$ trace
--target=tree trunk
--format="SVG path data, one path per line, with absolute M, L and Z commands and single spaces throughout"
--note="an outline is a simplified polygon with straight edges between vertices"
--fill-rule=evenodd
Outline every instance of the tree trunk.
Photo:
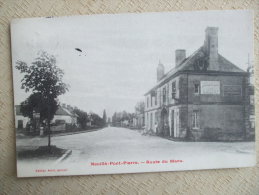
M 48 119 L 48 146 L 49 148 L 51 144 L 51 140 L 50 133 L 51 135 L 50 125 L 50 121 Z
M 52 146 L 51 145 L 51 135 L 50 122 L 50 115 L 49 117 L 50 113 L 50 109 L 49 100 L 48 103 L 48 147 Z

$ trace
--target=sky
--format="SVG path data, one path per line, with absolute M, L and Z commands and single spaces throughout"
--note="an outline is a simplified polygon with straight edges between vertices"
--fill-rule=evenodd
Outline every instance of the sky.
M 15 105 L 21 104 L 30 94 L 21 89 L 21 80 L 23 76 L 14 67 L 17 60 L 23 61 L 29 64 L 35 59 L 40 51 L 45 51 L 55 56 L 57 61 L 57 66 L 65 71 L 64 82 L 70 85 L 69 91 L 63 95 L 59 96 L 59 101 L 79 108 L 88 112 L 94 112 L 102 116 L 104 108 L 110 118 L 114 112 L 123 111 L 134 112 L 134 108 L 137 102 L 144 100 L 144 94 L 156 84 L 156 69 L 160 59 L 165 68 L 166 73 L 175 66 L 175 49 L 186 49 L 187 57 L 204 44 L 206 26 L 219 27 L 218 36 L 219 53 L 243 70 L 247 69 L 248 56 L 253 62 L 253 17 L 252 12 L 245 10 L 227 11 L 204 11 L 182 12 L 149 13 L 129 14 L 109 14 L 59 17 L 55 18 L 44 18 L 14 19 L 11 24 L 11 34 Z M 81 53 L 74 48 L 81 48 Z

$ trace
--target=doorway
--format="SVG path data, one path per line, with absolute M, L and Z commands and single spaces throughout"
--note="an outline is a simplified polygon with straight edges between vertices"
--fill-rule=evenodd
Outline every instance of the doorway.
M 168 117 L 168 112 L 164 107 L 161 112 L 161 130 L 162 130 L 161 134 L 165 136 L 169 136 L 170 134 L 169 130 Z

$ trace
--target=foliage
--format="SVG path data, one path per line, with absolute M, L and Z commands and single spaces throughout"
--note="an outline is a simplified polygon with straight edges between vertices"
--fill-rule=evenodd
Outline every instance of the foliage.
M 45 52 L 41 52 L 39 56 L 32 62 L 31 66 L 28 66 L 25 62 L 21 61 L 17 61 L 16 63 L 16 67 L 24 76 L 22 80 L 21 81 L 21 88 L 26 90 L 24 91 L 28 92 L 30 91 L 33 93 L 41 93 L 42 97 L 48 99 L 54 99 L 68 91 L 68 85 L 62 82 L 62 79 L 64 75 L 64 73 L 61 69 L 57 67 L 56 62 L 56 58 L 52 55 L 50 55 Z
M 73 111 L 74 113 L 78 115 L 78 122 L 81 128 L 85 129 L 88 121 L 89 121 L 88 117 L 87 112 L 85 112 L 77 108 L 76 107 Z
M 138 114 L 143 114 L 144 113 L 145 105 L 144 101 L 141 101 L 137 103 L 135 107 L 135 113 Z
M 135 114 L 126 112 L 127 111 L 124 111 L 120 112 L 115 112 L 112 117 L 112 125 L 114 126 L 118 126 L 121 122 L 126 121 L 130 122 L 129 123 L 133 121 L 133 119 L 135 116 Z
M 23 115 L 23 116 L 28 117 L 31 119 L 33 119 L 33 111 L 37 112 L 35 113 L 40 113 L 40 120 L 41 122 L 46 119 L 52 120 L 56 111 L 57 111 L 58 107 L 58 103 L 56 99 L 52 99 L 49 101 L 45 98 L 39 93 L 33 93 L 35 94 L 31 94 L 25 101 L 21 103 L 21 107 L 20 110 Z M 49 105 L 50 112 L 48 111 L 48 107 Z
M 91 116 L 92 125 L 94 126 L 103 127 L 105 124 L 102 118 L 98 115 L 94 113 L 91 113 L 90 118 Z
M 48 146 L 50 146 L 50 122 L 54 115 L 57 109 L 57 97 L 65 93 L 68 89 L 68 85 L 62 82 L 62 78 L 63 80 L 64 73 L 56 64 L 56 58 L 52 55 L 47 54 L 49 53 L 44 52 L 40 52 L 39 56 L 32 62 L 30 66 L 26 63 L 22 61 L 16 61 L 16 68 L 24 75 L 21 81 L 21 88 L 25 90 L 25 92 L 31 92 L 32 94 L 30 98 L 22 104 L 22 113 L 31 117 L 31 109 L 36 109 L 40 112 L 40 116 L 41 120 L 47 119 L 48 125 L 48 136 L 49 134 L 48 142 Z M 38 100 L 39 100 L 39 103 L 31 104 Z
M 104 123 L 105 125 L 107 121 L 107 117 L 105 109 L 103 112 L 103 118 L 102 118 Z

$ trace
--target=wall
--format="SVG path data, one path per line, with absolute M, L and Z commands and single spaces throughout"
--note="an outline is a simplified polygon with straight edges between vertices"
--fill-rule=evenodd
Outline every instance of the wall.
M 216 139 L 218 135 L 219 138 L 228 140 L 229 139 L 234 139 L 241 140 L 242 136 L 244 136 L 245 123 L 244 113 L 244 109 L 242 105 L 189 105 L 188 107 L 189 115 L 188 113 L 189 121 L 189 125 L 194 133 L 197 139 L 203 138 L 212 139 Z M 192 113 L 194 110 L 199 112 L 199 128 L 196 130 L 192 128 Z M 206 137 L 206 131 L 214 132 L 215 137 Z
M 244 90 L 245 88 L 243 84 L 244 77 L 242 76 L 225 76 L 219 75 L 215 76 L 211 75 L 189 75 L 189 80 L 188 78 L 189 84 L 189 93 L 188 91 L 189 96 L 188 101 L 189 99 L 189 103 L 208 103 L 212 102 L 217 103 L 237 103 L 242 104 L 244 97 Z M 220 81 L 220 94 L 214 94 L 210 95 L 206 94 L 195 95 L 194 92 L 194 83 L 196 82 L 200 82 L 201 84 L 201 81 Z M 225 88 L 228 87 L 232 87 L 230 86 L 240 87 L 241 93 L 242 94 L 234 96 L 232 95 L 227 95 L 223 93 L 227 91 L 230 91 Z
M 67 123 L 72 124 L 70 123 L 74 123 L 74 121 L 73 121 L 71 116 L 61 115 L 54 115 L 54 117 L 52 121 L 55 122 L 57 120 L 63 120 Z
M 21 120 L 23 121 L 23 128 L 25 128 L 27 123 L 29 120 L 29 118 L 27 117 L 21 116 L 23 115 L 20 115 L 16 116 L 15 124 L 15 128 L 18 128 L 18 121 Z
M 163 194 L 226 194 L 258 194 L 259 190 L 259 163 L 256 167 L 246 168 L 239 168 L 215 170 L 189 171 L 154 173 L 85 176 L 57 177 L 37 178 L 17 179 L 16 176 L 14 120 L 11 63 L 9 25 L 11 19 L 17 17 L 30 17 L 53 16 L 88 14 L 113 13 L 175 11 L 233 9 L 255 9 L 255 43 L 256 67 L 258 67 L 259 47 L 259 1 L 255 0 L 232 0 L 228 1 L 222 0 L 213 1 L 205 0 L 173 0 L 169 1 L 155 0 L 148 0 L 96 1 L 90 0 L 86 1 L 76 0 L 72 1 L 64 0 L 48 0 L 44 1 L 36 0 L 0 0 L 0 35 L 1 33 L 0 45 L 0 121 L 0 194 L 154 194 L 158 195 Z M 258 78 L 258 70 L 256 70 L 256 77 Z M 257 78 L 255 84 L 259 87 Z M 257 148 L 257 162 L 259 154 Z M 258 131 L 256 138 L 258 142 Z

